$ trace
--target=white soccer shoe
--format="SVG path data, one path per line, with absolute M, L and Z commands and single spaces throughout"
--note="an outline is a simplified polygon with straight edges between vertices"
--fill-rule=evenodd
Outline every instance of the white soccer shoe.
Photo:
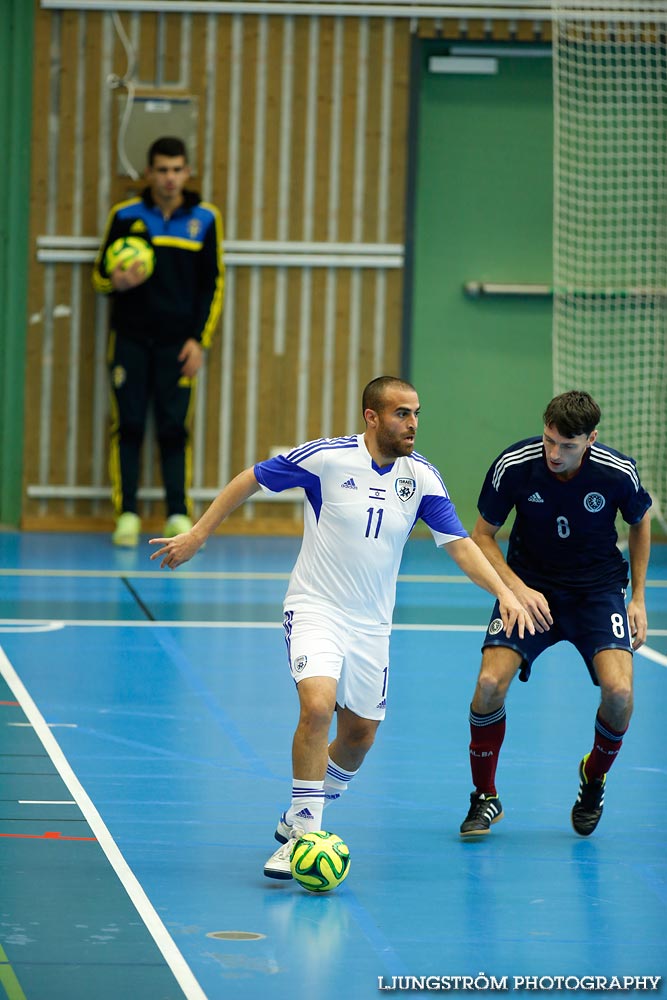
M 282 844 L 286 843 L 290 838 L 293 827 L 286 820 L 286 813 L 283 813 L 281 816 L 274 833 L 274 839 Z
M 302 830 L 294 826 L 290 827 L 281 820 L 274 836 L 279 840 L 279 831 L 285 830 L 288 834 L 288 839 L 273 853 L 264 866 L 264 875 L 269 878 L 284 880 L 289 880 L 293 878 L 290 865 L 290 860 L 293 847 L 295 843 L 302 835 Z

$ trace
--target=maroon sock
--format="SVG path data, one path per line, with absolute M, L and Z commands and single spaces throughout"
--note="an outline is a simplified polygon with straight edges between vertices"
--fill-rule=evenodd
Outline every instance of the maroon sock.
M 469 718 L 471 737 L 469 749 L 473 784 L 479 794 L 496 795 L 495 777 L 500 750 L 504 740 L 506 725 L 506 714 L 504 705 L 496 711 L 485 715 L 477 714 L 471 709 Z
M 585 773 L 589 780 L 600 778 L 609 771 L 621 748 L 624 734 L 627 730 L 620 732 L 614 730 L 603 720 L 598 711 L 595 723 L 595 735 L 593 748 L 585 765 Z

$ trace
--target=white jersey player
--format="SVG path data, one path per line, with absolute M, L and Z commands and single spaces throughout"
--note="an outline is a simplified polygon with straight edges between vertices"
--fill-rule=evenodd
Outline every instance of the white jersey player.
M 462 526 L 439 472 L 414 450 L 420 403 L 413 385 L 385 375 L 367 384 L 361 401 L 366 428 L 363 434 L 308 442 L 286 454 L 254 465 L 230 481 L 191 530 L 172 539 L 154 538 L 150 543 L 162 546 L 150 556 L 172 570 L 189 559 L 227 516 L 258 489 L 274 492 L 301 486 L 305 493 L 303 544 L 289 581 L 284 607 L 284 624 L 291 673 L 296 685 L 301 711 L 292 746 L 293 778 L 291 805 L 281 816 L 274 835 L 281 845 L 263 867 L 266 877 L 291 880 L 290 857 L 293 840 L 302 833 L 321 829 L 323 807 L 342 794 L 364 760 L 386 711 L 389 668 L 388 649 L 397 577 L 403 549 L 417 519 L 427 523 L 438 546 L 443 546 L 471 580 L 498 598 L 505 634 L 535 630 L 531 619 Z M 327 745 L 334 710 L 337 715 L 336 738 Z
M 305 490 L 304 533 L 301 551 L 291 576 L 285 602 L 285 608 L 320 610 L 345 616 L 349 623 L 376 633 L 389 634 L 395 595 L 395 586 L 403 550 L 415 522 L 420 518 L 430 527 L 438 546 L 467 536 L 438 471 L 417 453 L 398 457 L 386 467 L 377 466 L 361 435 L 313 441 L 282 456 L 254 465 L 255 477 L 266 492 L 277 492 L 296 486 Z

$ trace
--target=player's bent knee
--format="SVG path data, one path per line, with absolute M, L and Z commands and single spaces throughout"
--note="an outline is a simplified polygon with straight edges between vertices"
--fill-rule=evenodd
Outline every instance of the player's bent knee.
M 329 725 L 333 716 L 332 706 L 324 699 L 310 699 L 302 703 L 301 708 L 301 719 L 305 722 L 314 725 Z
M 303 688 L 301 683 L 299 687 L 300 705 L 300 717 L 299 724 L 313 729 L 329 727 L 333 716 L 334 702 L 330 694 L 325 690 L 316 689 L 311 687 L 307 690 Z
M 346 731 L 345 736 L 346 743 L 352 748 L 358 751 L 367 752 L 372 746 L 375 740 L 375 736 L 377 731 L 377 725 L 358 725 Z
M 504 698 L 514 677 L 521 666 L 522 658 L 518 652 L 508 647 L 500 646 L 486 646 L 483 651 L 481 668 L 478 679 L 478 689 L 481 694 L 494 698 Z
M 622 684 L 603 686 L 602 695 L 602 706 L 608 706 L 617 713 L 626 713 L 631 714 L 633 707 L 633 694 L 632 687 Z
M 482 710 L 492 710 L 498 707 L 498 701 L 503 702 L 510 682 L 503 677 L 498 676 L 493 672 L 483 668 L 478 678 L 475 696 L 475 704 Z

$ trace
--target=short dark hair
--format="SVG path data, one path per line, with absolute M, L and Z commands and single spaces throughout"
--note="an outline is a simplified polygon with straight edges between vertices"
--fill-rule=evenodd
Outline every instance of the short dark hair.
M 378 412 L 383 408 L 387 391 L 393 388 L 398 388 L 405 391 L 416 391 L 413 385 L 403 379 L 392 376 L 381 376 L 374 379 L 367 384 L 363 391 L 362 398 L 362 413 L 365 413 L 366 409 L 370 409 Z
M 590 435 L 599 423 L 601 416 L 601 409 L 587 391 L 573 390 L 560 394 L 552 399 L 545 410 L 543 417 L 545 427 L 555 426 L 559 433 L 565 437 L 571 438 L 583 434 Z
M 149 148 L 147 156 L 148 165 L 152 166 L 156 156 L 161 155 L 171 157 L 183 156 L 186 162 L 188 159 L 186 146 L 182 139 L 175 137 L 160 137 L 153 142 Z

